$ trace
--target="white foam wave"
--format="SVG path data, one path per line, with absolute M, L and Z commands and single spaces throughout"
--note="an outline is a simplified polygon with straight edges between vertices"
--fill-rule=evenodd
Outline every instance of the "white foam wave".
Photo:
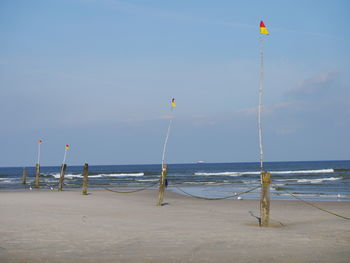
M 129 177 L 138 176 L 142 176 L 145 174 L 143 173 L 121 173 L 117 174 L 103 174 L 93 175 L 89 175 L 89 178 L 93 178 L 110 177 Z M 81 178 L 83 177 L 82 174 L 66 174 L 65 177 L 66 178 L 70 179 L 75 178 Z M 52 176 L 59 180 L 60 176 L 60 173 L 55 173 L 57 174 L 52 174 Z
M 100 174 L 98 175 L 90 175 L 87 177 L 92 178 L 100 178 L 103 176 Z
M 125 173 L 109 174 L 100 174 L 101 177 L 133 177 L 142 176 L 145 174 L 142 172 L 140 173 Z
M 302 174 L 319 173 L 333 173 L 334 171 L 334 169 L 321 169 L 317 170 L 304 170 L 288 171 L 271 171 L 271 174 Z
M 71 179 L 74 178 L 82 178 L 82 175 L 80 174 L 65 174 L 65 178 Z M 60 173 L 55 173 L 57 174 L 52 174 L 53 177 L 57 179 L 61 178 L 60 177 Z
M 343 179 L 342 177 L 329 177 L 331 178 L 326 178 L 310 179 L 300 179 L 296 181 L 299 183 L 320 183 L 324 181 L 333 181 Z
M 16 181 L 16 178 L 0 178 L 0 182 L 3 183 L 12 183 Z
M 228 171 L 226 172 L 213 172 L 209 173 L 205 172 L 198 172 L 194 173 L 195 175 L 204 176 L 233 176 L 252 175 L 259 175 L 260 173 L 260 171 L 250 171 L 242 172 Z M 316 170 L 305 170 L 285 171 L 270 171 L 271 174 L 300 174 L 327 173 L 333 173 L 334 171 L 334 169 L 320 169 Z
M 11 178 L 0 178 L 0 181 L 4 181 L 9 179 Z
M 210 173 L 200 172 L 196 172 L 195 175 L 204 176 L 230 176 L 234 177 L 243 175 L 248 174 L 260 174 L 260 172 L 220 172 Z
M 159 181 L 159 179 L 140 179 L 137 181 L 144 182 L 152 182 Z
M 229 181 L 229 183 L 222 181 L 224 182 L 190 182 L 190 181 L 188 182 L 184 181 L 186 182 L 182 182 L 181 184 L 190 185 L 224 185 L 231 184 Z

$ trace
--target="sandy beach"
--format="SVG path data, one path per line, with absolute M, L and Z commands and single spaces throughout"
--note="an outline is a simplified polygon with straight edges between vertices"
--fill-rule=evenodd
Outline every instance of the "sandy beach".
M 83 196 L 80 191 L 34 191 L 0 192 L 0 262 L 169 262 L 350 262 L 350 221 L 328 214 L 297 201 L 271 201 L 271 228 L 258 228 L 258 221 L 250 214 L 259 215 L 259 200 L 227 200 L 213 201 L 194 199 L 167 191 L 165 199 L 166 204 L 160 208 L 155 205 L 157 192 L 152 190 L 131 194 L 118 194 L 102 190 L 90 191 L 89 195 Z M 350 213 L 350 202 L 323 202 L 317 204 L 324 208 L 349 217 Z

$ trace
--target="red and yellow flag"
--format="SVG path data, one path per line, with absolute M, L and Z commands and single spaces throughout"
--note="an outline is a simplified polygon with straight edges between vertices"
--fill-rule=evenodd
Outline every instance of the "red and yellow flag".
M 67 150 L 69 149 L 69 145 L 67 144 L 65 147 L 66 151 Z
M 43 142 L 44 141 L 40 140 L 39 139 L 38 144 L 42 144 Z
M 269 34 L 267 28 L 266 29 L 265 25 L 263 21 L 260 21 L 260 34 L 267 34 L 265 35 Z
M 175 99 L 173 98 L 172 97 L 171 105 L 172 107 L 176 107 Z

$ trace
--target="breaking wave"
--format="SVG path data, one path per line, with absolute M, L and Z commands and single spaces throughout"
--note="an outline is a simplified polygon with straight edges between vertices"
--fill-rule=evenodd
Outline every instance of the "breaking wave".
M 340 180 L 344 178 L 342 177 L 329 177 L 331 178 L 326 178 L 310 179 L 300 179 L 296 181 L 299 183 L 322 183 L 324 181 L 331 181 Z
M 117 173 L 115 174 L 104 174 L 90 175 L 87 177 L 91 178 L 95 178 L 110 177 L 135 177 L 142 176 L 145 174 L 143 173 Z M 66 174 L 65 177 L 66 178 L 70 179 L 77 178 L 81 178 L 83 177 L 82 174 Z M 52 174 L 52 176 L 59 180 L 60 176 L 60 173 L 56 173 L 58 174 Z
M 195 172 L 194 175 L 203 176 L 233 176 L 252 175 L 259 175 L 261 171 L 255 171 L 239 172 L 231 171 L 227 171 L 225 172 Z M 318 170 L 305 170 L 285 171 L 270 171 L 271 174 L 309 174 L 328 173 L 333 173 L 335 169 L 320 169 Z

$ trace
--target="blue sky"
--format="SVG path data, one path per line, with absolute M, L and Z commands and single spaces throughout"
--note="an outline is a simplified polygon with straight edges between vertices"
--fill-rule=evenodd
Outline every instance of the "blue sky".
M 259 160 L 258 151 L 257 115 L 259 72 L 259 22 L 263 19 L 270 33 L 265 39 L 265 79 L 263 125 L 265 161 L 321 160 L 349 160 L 350 152 L 349 132 L 350 128 L 350 42 L 349 15 L 350 5 L 347 1 L 166 1 L 90 0 L 32 1 L 2 0 L 0 4 L 0 123 L 0 166 L 14 166 L 35 165 L 38 139 L 43 139 L 41 165 L 59 165 L 62 161 L 65 144 L 70 144 L 67 164 L 135 164 L 160 163 L 162 148 L 169 119 L 171 97 L 176 97 L 177 106 L 166 158 L 169 163 L 181 163 L 202 160 L 209 162 L 254 162 Z

